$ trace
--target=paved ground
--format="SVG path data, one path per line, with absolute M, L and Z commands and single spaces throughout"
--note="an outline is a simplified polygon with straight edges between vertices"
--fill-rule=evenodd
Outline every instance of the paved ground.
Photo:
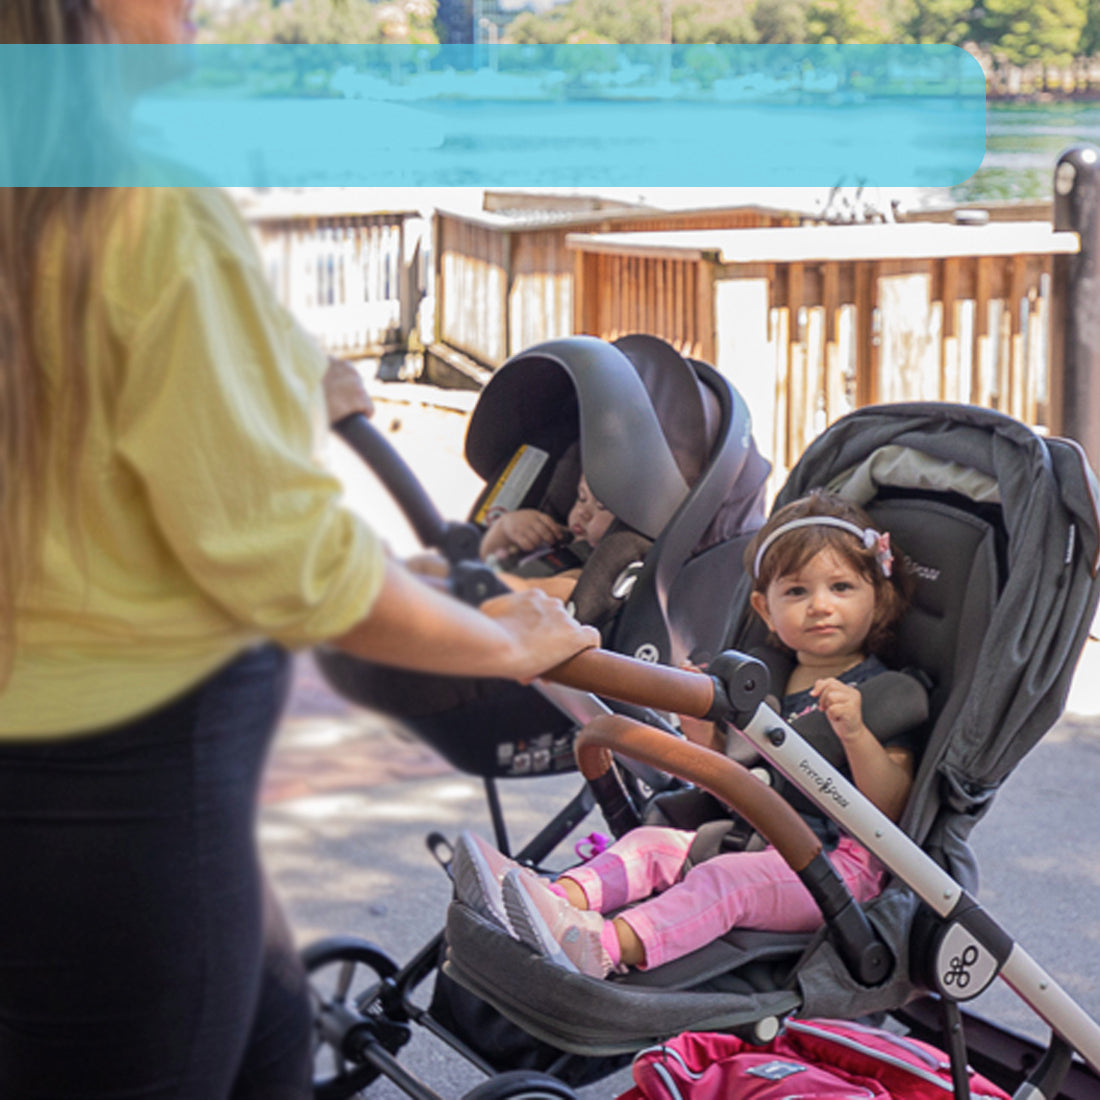
M 299 658 L 292 707 L 282 727 L 265 783 L 261 843 L 302 943 L 333 933 L 354 933 L 376 942 L 403 964 L 439 929 L 451 891 L 423 841 L 433 828 L 453 837 L 464 826 L 489 832 L 480 781 L 457 773 L 397 723 L 349 705 L 330 692 L 307 654 Z M 1064 718 L 1016 771 L 973 836 L 983 867 L 982 899 L 996 917 L 1095 1017 L 1100 1018 L 1100 814 L 1094 788 L 1100 772 L 1100 643 L 1088 643 Z M 408 405 L 404 399 L 417 393 L 399 388 L 400 397 L 380 401 L 376 422 L 393 437 L 448 516 L 462 518 L 479 484 L 461 459 L 462 412 Z M 504 784 L 505 811 L 517 842 L 534 833 L 578 785 L 575 777 Z M 339 447 L 335 456 L 355 505 L 369 514 L 400 554 L 415 550 L 415 541 L 386 498 L 348 455 Z M 456 1100 L 481 1077 L 432 1041 L 419 1036 L 402 1058 L 447 1100 Z M 981 1012 L 1040 1039 L 1044 1029 L 1013 994 L 1000 985 L 977 1002 Z M 608 1100 L 629 1083 L 622 1073 L 581 1092 L 589 1100 Z M 381 1081 L 365 1094 L 373 1100 L 388 1100 L 406 1094 Z

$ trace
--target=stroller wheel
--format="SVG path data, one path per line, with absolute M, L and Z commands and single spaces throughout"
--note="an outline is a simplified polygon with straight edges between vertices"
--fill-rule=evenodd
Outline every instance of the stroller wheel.
M 313 1014 L 314 1100 L 346 1100 L 357 1095 L 379 1076 L 380 1070 L 364 1060 L 363 1052 L 370 1046 L 382 1046 L 392 1055 L 410 1038 L 407 1018 L 399 1006 L 392 1016 L 387 1015 L 395 999 L 386 995 L 399 968 L 396 962 L 376 945 L 356 937 L 338 935 L 307 946 L 300 954 L 308 975 Z
M 495 1076 L 464 1095 L 463 1100 L 576 1100 L 577 1094 L 562 1082 L 555 1078 L 539 1072 L 520 1070 L 505 1073 Z

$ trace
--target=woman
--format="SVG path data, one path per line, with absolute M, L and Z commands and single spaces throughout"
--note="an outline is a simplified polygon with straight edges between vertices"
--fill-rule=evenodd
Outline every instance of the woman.
M 314 459 L 326 360 L 274 302 L 243 223 L 219 191 L 40 189 L 0 190 L 0 876 L 0 1096 L 164 1100 L 308 1100 L 310 1090 L 309 1013 L 303 974 L 283 920 L 265 884 L 253 838 L 259 775 L 285 693 L 288 650 L 329 640 L 368 660 L 447 673 L 505 676 L 525 681 L 598 640 L 544 593 L 508 594 L 475 611 L 420 583 L 386 554 L 374 533 L 340 504 L 340 486 Z M 179 43 L 193 36 L 184 0 L 5 0 L 0 7 L 0 42 Z

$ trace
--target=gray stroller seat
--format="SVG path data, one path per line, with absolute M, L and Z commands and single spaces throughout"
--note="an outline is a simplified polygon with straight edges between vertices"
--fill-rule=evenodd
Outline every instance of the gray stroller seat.
M 1074 443 L 1042 439 L 1008 417 L 967 406 L 912 404 L 863 409 L 836 423 L 810 446 L 780 492 L 776 508 L 823 486 L 857 499 L 904 550 L 916 583 L 914 600 L 899 629 L 894 665 L 918 667 L 931 681 L 931 714 L 911 796 L 900 824 L 904 832 L 969 892 L 977 885 L 977 868 L 966 839 L 1013 766 L 1057 719 L 1097 604 L 1098 529 L 1095 479 Z M 634 1051 L 682 1030 L 736 1030 L 767 1034 L 787 1013 L 848 1018 L 890 1010 L 937 986 L 931 961 L 943 922 L 923 905 L 911 885 L 896 875 L 863 910 L 891 962 L 884 978 L 867 985 L 846 966 L 829 927 L 807 937 L 739 930 L 672 964 L 601 981 L 565 972 L 524 947 L 456 901 L 448 909 L 445 973 L 483 998 L 529 1033 L 566 1051 L 592 1055 Z M 744 576 L 730 597 L 733 614 L 729 643 L 737 649 L 750 647 L 760 636 L 749 615 L 750 580 Z

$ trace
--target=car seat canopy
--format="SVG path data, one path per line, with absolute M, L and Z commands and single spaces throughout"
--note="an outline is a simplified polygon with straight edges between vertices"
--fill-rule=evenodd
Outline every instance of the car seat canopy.
M 662 340 L 642 335 L 625 337 L 613 344 L 587 335 L 543 342 L 509 359 L 486 385 L 471 416 L 466 439 L 466 458 L 472 468 L 487 481 L 495 478 L 522 445 L 546 441 L 560 453 L 571 440 L 580 440 L 580 464 L 594 495 L 624 523 L 650 539 L 657 537 L 680 507 L 708 461 L 717 435 L 718 414 L 712 395 L 699 382 L 690 363 Z

